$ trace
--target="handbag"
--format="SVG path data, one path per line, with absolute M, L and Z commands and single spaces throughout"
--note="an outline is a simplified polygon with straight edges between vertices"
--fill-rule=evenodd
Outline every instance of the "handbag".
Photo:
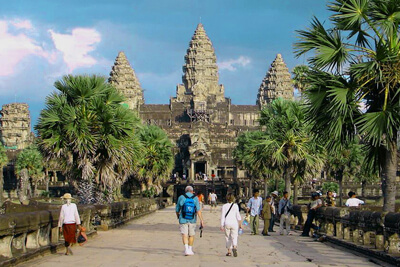
M 77 242 L 79 243 L 83 243 L 87 240 L 80 234 L 77 239 Z

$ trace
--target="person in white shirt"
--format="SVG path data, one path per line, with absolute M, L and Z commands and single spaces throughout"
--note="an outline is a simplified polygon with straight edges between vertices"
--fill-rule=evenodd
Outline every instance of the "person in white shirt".
M 238 232 L 242 227 L 242 219 L 240 214 L 238 205 L 235 203 L 235 196 L 230 192 L 227 196 L 227 203 L 223 205 L 221 213 L 221 231 L 225 231 L 226 247 L 228 251 L 226 256 L 231 256 L 233 251 L 234 257 L 237 257 Z
M 365 204 L 365 202 L 357 198 L 356 197 L 356 193 L 352 191 L 351 191 L 348 193 L 349 199 L 346 201 L 345 206 L 350 207 L 358 207 Z
M 60 230 L 63 234 L 65 242 L 66 251 L 65 255 L 73 254 L 71 248 L 72 244 L 76 243 L 76 234 L 77 226 L 81 231 L 81 222 L 80 218 L 76 204 L 71 203 L 72 197 L 70 193 L 65 193 L 62 199 L 66 202 L 61 208 L 58 224 Z
M 215 210 L 217 206 L 217 196 L 214 191 L 213 191 L 209 193 L 208 199 L 210 206 L 211 204 L 210 211 L 211 212 L 212 212 L 214 207 Z

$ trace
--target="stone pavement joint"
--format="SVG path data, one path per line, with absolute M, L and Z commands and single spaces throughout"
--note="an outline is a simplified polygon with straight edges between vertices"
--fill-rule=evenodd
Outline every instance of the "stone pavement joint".
M 250 235 L 250 230 L 245 227 L 243 235 L 239 236 L 238 257 L 226 257 L 225 240 L 224 235 L 219 229 L 220 212 L 211 213 L 207 205 L 203 213 L 205 224 L 203 238 L 199 238 L 199 231 L 197 231 L 194 247 L 195 256 L 185 256 L 175 212 L 173 207 L 166 208 L 128 223 L 122 227 L 105 232 L 100 232 L 83 247 L 73 246 L 74 256 L 65 256 L 62 249 L 55 254 L 42 256 L 18 265 L 22 267 L 29 266 L 57 267 L 68 266 L 94 266 L 98 267 L 115 266 L 124 266 L 141 267 L 149 266 L 153 267 L 160 266 L 227 266 L 231 267 L 242 266 L 293 266 L 297 267 L 320 266 L 349 266 L 353 267 L 364 266 L 388 266 L 339 248 L 327 243 L 315 242 L 312 238 L 302 237 L 294 231 L 292 236 L 280 236 L 278 232 L 271 233 L 268 237 Z M 260 232 L 263 226 L 261 221 L 260 226 Z

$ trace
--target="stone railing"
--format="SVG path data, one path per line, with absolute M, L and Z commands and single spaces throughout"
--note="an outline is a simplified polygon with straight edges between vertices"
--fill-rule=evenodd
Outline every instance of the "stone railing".
M 353 246 L 379 253 L 381 256 L 390 255 L 394 255 L 398 256 L 400 252 L 400 213 L 396 213 L 368 210 L 368 206 L 362 208 L 332 207 L 320 207 L 317 211 L 315 222 L 320 228 L 318 232 L 333 240 L 344 242 Z M 291 222 L 300 228 L 304 225 L 308 211 L 306 205 L 298 205 L 294 207 L 294 220 Z
M 38 253 L 51 250 L 63 244 L 63 237 L 59 234 L 58 222 L 60 210 L 60 205 L 45 204 L 37 202 L 26 206 L 9 203 L 4 204 L 5 214 L 0 215 L 0 266 L 16 263 L 22 259 L 28 258 Z M 108 230 L 124 223 L 130 220 L 147 214 L 172 204 L 172 198 L 138 199 L 122 202 L 113 203 L 109 205 L 78 205 L 79 214 L 82 222 L 82 226 L 86 227 L 89 236 L 96 233 L 96 230 Z

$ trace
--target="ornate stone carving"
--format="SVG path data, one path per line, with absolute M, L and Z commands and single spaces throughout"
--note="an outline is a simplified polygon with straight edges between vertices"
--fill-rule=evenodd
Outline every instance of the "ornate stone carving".
M 294 89 L 292 84 L 291 77 L 290 73 L 287 67 L 282 58 L 281 54 L 277 54 L 277 55 L 261 84 L 259 90 L 257 98 L 257 103 L 259 106 L 263 106 L 269 103 L 278 98 L 288 99 L 292 100 L 293 98 Z
M 133 69 L 130 65 L 128 60 L 123 52 L 119 52 L 114 64 L 110 73 L 109 82 L 111 84 L 115 87 L 125 96 L 127 104 L 130 109 L 138 110 L 139 106 L 144 104 L 144 100 L 143 91 Z
M 23 149 L 30 145 L 32 141 L 31 130 L 31 122 L 28 104 L 22 103 L 13 103 L 9 104 L 2 105 L 2 109 L 0 112 L 1 117 L 0 120 L 0 140 L 7 149 Z

